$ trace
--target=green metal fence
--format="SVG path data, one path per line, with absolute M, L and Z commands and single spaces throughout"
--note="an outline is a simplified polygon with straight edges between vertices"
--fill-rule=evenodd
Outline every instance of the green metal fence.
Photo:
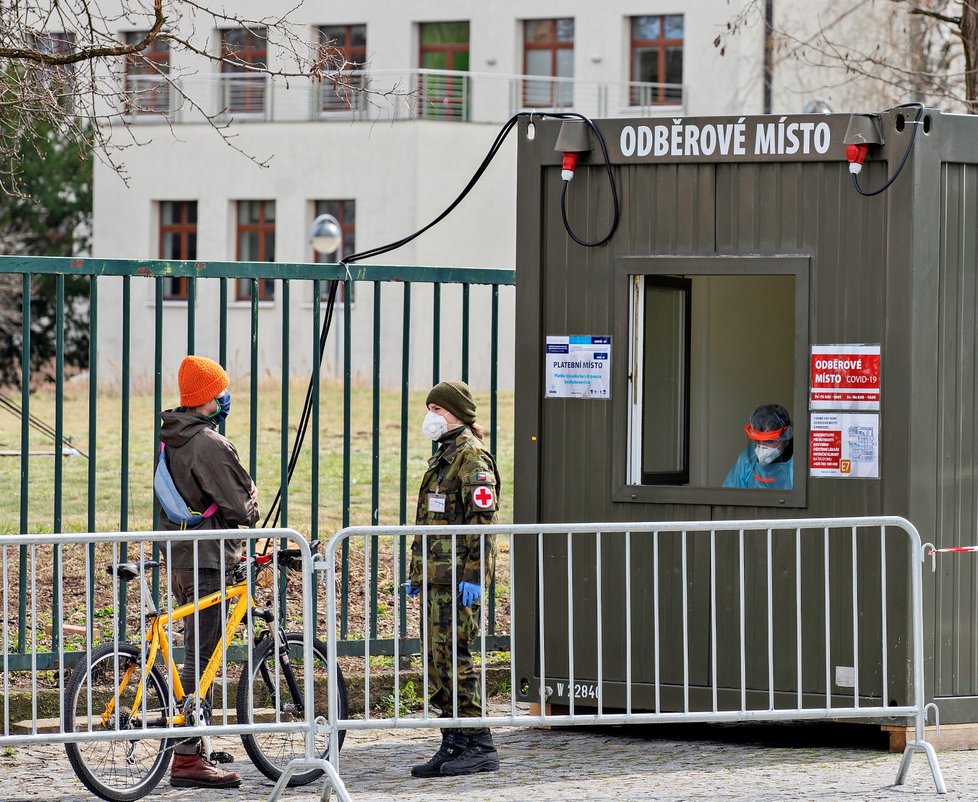
M 337 525 L 411 522 L 417 477 L 409 473 L 408 438 L 423 411 L 409 405 L 411 394 L 446 377 L 469 381 L 475 359 L 487 377 L 488 415 L 480 415 L 488 425 L 490 450 L 499 454 L 499 359 L 512 359 L 512 353 L 500 353 L 502 318 L 500 308 L 512 308 L 515 277 L 511 269 L 90 259 L 0 256 L 0 275 L 19 275 L 22 353 L 19 395 L 20 421 L 19 462 L 19 531 L 64 531 L 65 387 L 65 278 L 88 277 L 88 420 L 86 445 L 87 467 L 85 528 L 73 530 L 96 532 L 100 520 L 127 532 L 133 515 L 152 516 L 152 528 L 158 524 L 158 511 L 142 491 L 137 500 L 131 488 L 152 482 L 151 473 L 131 476 L 132 450 L 149 448 L 146 436 L 136 446 L 133 434 L 149 421 L 131 421 L 134 377 L 146 375 L 142 352 L 152 351 L 153 465 L 158 452 L 159 414 L 176 396 L 175 380 L 166 377 L 174 353 L 208 353 L 227 366 L 230 354 L 247 354 L 249 399 L 246 435 L 249 471 L 258 477 L 263 376 L 278 382 L 281 390 L 277 482 L 281 489 L 278 525 L 295 527 L 311 538 L 327 539 L 333 531 L 322 531 L 322 509 L 331 508 Z M 55 330 L 53 438 L 57 446 L 52 455 L 35 456 L 31 451 L 32 400 L 29 349 L 33 321 L 30 300 L 39 275 L 54 275 L 57 295 Z M 326 394 L 342 394 L 341 494 L 338 499 L 323 497 L 321 408 Z M 117 424 L 102 417 L 106 394 L 119 395 L 118 460 L 121 468 L 110 508 L 101 503 L 99 429 Z M 392 653 L 392 638 L 378 636 L 376 559 L 369 567 L 373 590 L 368 631 L 352 633 L 346 601 L 349 597 L 350 554 L 343 549 L 341 635 L 354 654 L 361 637 L 371 639 L 371 654 Z M 310 427 L 305 447 L 309 461 L 308 483 L 299 488 L 291 475 L 292 428 L 301 413 L 291 405 L 290 389 L 307 378 Z M 331 281 L 342 285 L 345 302 L 335 310 L 327 342 L 343 355 L 335 364 L 341 381 L 328 383 L 320 369 L 320 337 Z M 362 472 L 352 456 L 361 438 L 353 429 L 355 392 L 370 395 L 369 467 Z M 51 516 L 31 507 L 30 494 L 38 459 L 53 459 Z M 370 370 L 354 364 L 356 306 L 369 304 Z M 381 396 L 398 397 L 399 440 L 395 448 L 382 445 Z M 27 650 L 25 595 L 28 582 L 28 555 L 20 550 L 17 653 Z M 397 515 L 381 520 L 381 493 L 389 502 L 390 485 L 381 485 L 382 466 L 388 471 L 397 460 Z M 370 485 L 369 521 L 351 519 L 352 490 Z M 310 513 L 307 521 L 290 518 L 289 498 L 301 491 Z M 186 298 L 176 303 L 165 298 L 165 282 L 185 278 Z M 49 655 L 39 655 L 38 668 L 53 663 L 61 634 L 54 632 Z M 274 315 L 259 292 L 274 280 Z M 495 636 L 492 593 L 488 633 L 499 648 L 509 639 Z M 298 343 L 294 330 L 300 316 L 310 339 Z M 229 315 L 250 317 L 244 331 L 230 322 Z M 409 641 L 403 605 L 398 637 Z M 100 364 L 118 366 L 113 377 L 100 376 Z M 369 387 L 356 386 L 356 374 L 369 375 Z M 392 343 L 399 346 L 398 364 L 391 365 Z M 16 496 L 14 487 L 3 487 L 5 498 Z M 118 620 L 126 620 L 124 597 Z M 297 289 L 309 302 L 297 303 Z M 452 375 L 443 371 L 450 359 Z M 159 575 L 152 589 L 159 594 Z

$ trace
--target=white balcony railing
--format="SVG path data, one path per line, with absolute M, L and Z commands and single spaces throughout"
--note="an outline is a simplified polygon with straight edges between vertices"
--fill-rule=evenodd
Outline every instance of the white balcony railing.
M 166 118 L 175 123 L 202 121 L 205 117 L 236 120 L 291 121 L 318 119 L 345 119 L 380 120 L 421 119 L 499 123 L 521 110 L 552 111 L 576 111 L 590 117 L 637 117 L 687 113 L 688 93 L 683 85 L 630 82 L 611 82 L 537 76 L 415 69 L 399 71 L 391 70 L 352 71 L 336 75 L 338 79 L 321 81 L 281 80 L 262 75 L 230 74 L 170 76 L 128 76 L 125 89 L 126 113 L 132 120 Z

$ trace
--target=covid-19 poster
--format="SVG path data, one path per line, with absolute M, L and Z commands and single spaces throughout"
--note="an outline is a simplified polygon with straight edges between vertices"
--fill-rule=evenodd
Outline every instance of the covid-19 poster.
M 830 409 L 878 411 L 880 407 L 881 391 L 881 350 L 879 344 L 840 344 L 836 345 L 813 345 L 811 351 L 809 408 L 813 410 L 826 410 Z

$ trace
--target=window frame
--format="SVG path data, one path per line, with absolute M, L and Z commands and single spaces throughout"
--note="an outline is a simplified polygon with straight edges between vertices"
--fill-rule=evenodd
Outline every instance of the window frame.
M 242 65 L 254 65 L 263 69 L 267 67 L 268 51 L 268 28 L 226 28 L 220 29 L 220 72 L 225 79 L 224 90 L 225 106 L 223 114 L 236 114 L 261 115 L 266 113 L 268 97 L 267 75 L 238 67 L 233 61 L 238 61 Z M 247 37 L 246 47 L 229 47 L 228 36 L 242 31 Z M 235 80 L 242 81 L 243 102 L 239 102 L 231 90 Z M 264 41 L 264 48 L 253 46 L 256 41 Z M 264 33 L 263 37 L 258 35 L 259 30 Z
M 616 457 L 612 467 L 612 501 L 629 503 L 703 504 L 713 506 L 748 506 L 760 508 L 802 508 L 807 505 L 808 465 L 809 460 L 808 367 L 810 348 L 809 310 L 811 257 L 806 255 L 768 256 L 619 256 L 615 266 L 615 315 L 613 338 L 624 345 L 617 352 L 623 355 L 614 367 L 612 380 L 613 428 Z M 640 449 L 633 410 L 632 380 L 639 371 L 635 342 L 637 276 L 694 276 L 698 275 L 793 276 L 795 280 L 793 410 L 794 448 L 794 487 L 789 490 L 749 489 L 694 486 L 633 484 L 629 482 L 630 464 L 636 449 Z
M 127 55 L 124 60 L 125 100 L 125 113 L 132 116 L 151 115 L 164 115 L 170 113 L 170 84 L 165 80 L 161 79 L 150 89 L 141 88 L 135 91 L 131 85 L 132 79 L 136 77 L 169 75 L 171 52 L 167 40 L 157 39 L 138 53 Z M 125 44 L 134 44 L 142 40 L 148 32 L 144 30 L 122 32 Z M 151 101 L 151 105 L 141 105 L 147 100 Z M 133 68 L 144 67 L 142 71 Z
M 576 41 L 577 26 L 575 17 L 561 17 L 559 18 L 539 18 L 522 20 L 523 30 L 523 67 L 522 72 L 525 77 L 521 89 L 521 101 L 523 106 L 539 106 L 534 97 L 527 99 L 528 94 L 539 90 L 533 86 L 533 77 L 542 80 L 558 78 L 557 69 L 558 50 L 570 50 L 572 54 L 572 67 Z M 573 106 L 573 73 L 568 84 L 562 81 L 550 80 L 550 98 L 549 108 L 568 107 Z M 528 66 L 528 54 L 535 51 L 550 51 L 550 74 L 533 74 L 532 79 Z M 528 25 L 542 22 L 551 22 L 552 38 L 546 42 L 528 42 Z M 574 26 L 574 38 L 568 42 L 557 39 L 557 23 L 563 20 L 570 20 Z
M 33 66 L 37 80 L 44 83 L 57 98 L 63 99 L 67 111 L 71 112 L 75 111 L 75 94 L 77 90 L 77 63 L 70 63 L 61 65 L 42 64 Z M 49 55 L 67 55 L 73 53 L 76 49 L 78 38 L 73 31 L 43 30 L 29 33 L 30 44 L 36 51 Z
M 643 486 L 680 485 L 688 485 L 690 473 L 690 396 L 691 362 L 689 356 L 691 348 L 692 306 L 692 280 L 686 277 L 647 274 L 642 288 L 646 295 L 650 285 L 665 289 L 681 290 L 685 293 L 684 306 L 684 330 L 682 334 L 684 352 L 687 356 L 683 370 L 684 394 L 682 409 L 684 426 L 683 437 L 683 465 L 678 471 L 646 472 L 642 466 L 642 455 L 641 448 L 637 449 L 638 453 L 633 455 L 635 466 L 631 472 L 641 474 L 641 482 Z M 641 327 L 644 331 L 644 309 L 643 307 Z M 635 320 L 639 319 L 636 313 Z
M 430 87 L 427 73 L 419 73 L 421 95 L 418 99 L 419 116 L 424 119 L 459 121 L 467 121 L 469 117 L 470 86 L 468 76 L 471 71 L 471 20 L 439 20 L 418 23 L 418 70 L 435 69 L 424 66 L 425 55 L 429 53 L 444 53 L 446 65 L 440 71 L 465 73 L 455 78 L 436 76 L 432 79 Z M 466 25 L 466 37 L 464 42 L 450 42 L 424 43 L 424 28 L 428 25 L 449 25 L 447 24 Z M 454 66 L 455 56 L 460 53 L 465 53 L 468 58 L 468 67 L 462 70 Z M 444 78 L 443 83 L 439 83 L 439 78 Z M 430 105 L 434 101 L 436 106 Z
M 190 203 L 198 207 L 198 200 L 164 200 L 159 202 L 159 226 L 158 253 L 160 259 L 196 260 L 196 253 L 189 255 L 188 239 L 191 234 L 196 236 L 198 232 L 197 214 L 194 215 L 195 221 L 189 222 Z M 190 283 L 187 276 L 172 276 L 164 279 L 164 289 L 162 301 L 187 301 L 189 297 L 188 287 Z M 180 240 L 179 255 L 175 257 L 166 257 L 164 251 L 165 236 L 169 234 L 179 235 Z M 179 208 L 179 221 L 172 223 L 164 223 L 164 208 L 167 203 Z M 172 290 L 176 286 L 176 291 Z
M 241 256 L 242 234 L 253 233 L 258 235 L 259 258 L 248 261 L 275 263 L 275 256 L 269 259 L 267 252 L 267 235 L 271 234 L 274 238 L 276 231 L 277 215 L 270 223 L 266 218 L 267 203 L 275 204 L 275 200 L 255 200 L 244 199 L 236 200 L 234 205 L 235 219 L 235 231 L 236 261 L 243 261 Z M 242 203 L 254 203 L 261 204 L 260 220 L 256 223 L 240 223 L 240 209 Z M 258 278 L 258 302 L 273 302 L 275 298 L 274 279 Z M 239 278 L 236 282 L 235 291 L 235 300 L 239 302 L 251 302 L 250 279 Z
M 636 76 L 636 49 L 658 49 L 658 71 L 660 77 L 666 77 L 667 53 L 669 48 L 679 47 L 683 54 L 683 65 L 685 69 L 685 14 L 648 14 L 629 16 L 629 84 L 642 83 Z M 644 17 L 658 17 L 660 21 L 660 36 L 655 39 L 635 39 L 636 20 Z M 665 37 L 665 19 L 672 16 L 683 16 L 683 38 L 679 39 Z M 682 105 L 682 93 L 678 99 L 666 97 L 666 82 L 659 80 L 652 105 Z M 639 91 L 637 87 L 629 86 L 629 106 L 644 106 L 637 96 Z
M 419 67 L 424 69 L 423 62 L 425 53 L 442 52 L 446 57 L 446 65 L 443 69 L 447 71 L 461 71 L 454 67 L 453 63 L 455 54 L 464 52 L 471 57 L 471 20 L 438 20 L 436 21 L 427 21 L 418 23 Z M 424 44 L 424 27 L 430 25 L 445 25 L 448 24 L 467 25 L 466 38 L 464 42 L 443 42 Z
M 334 50 L 347 66 L 343 71 L 347 74 L 347 86 L 335 88 L 327 81 L 322 81 L 319 99 L 319 113 L 324 114 L 340 114 L 361 111 L 366 107 L 363 91 L 367 86 L 367 76 L 362 72 L 366 69 L 367 55 L 367 23 L 350 23 L 348 24 L 325 24 L 317 26 L 319 52 Z M 342 42 L 337 40 L 335 44 L 330 44 L 327 29 L 342 29 L 344 37 Z M 363 28 L 363 45 L 352 45 L 352 32 L 354 28 Z M 355 76 L 349 74 L 353 72 L 360 72 Z

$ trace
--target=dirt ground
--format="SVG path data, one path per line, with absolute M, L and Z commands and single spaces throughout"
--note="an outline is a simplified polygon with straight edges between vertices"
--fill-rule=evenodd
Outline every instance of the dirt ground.
M 138 582 L 118 585 L 105 569 L 110 563 L 136 560 L 141 551 L 148 560 L 154 557 L 153 543 L 135 541 L 125 544 L 100 543 L 93 546 L 71 543 L 60 547 L 0 545 L 0 572 L 3 618 L 0 624 L 0 643 L 9 644 L 7 651 L 15 652 L 23 619 L 26 651 L 49 652 L 59 649 L 53 635 L 56 620 L 61 622 L 62 641 L 60 645 L 66 652 L 81 651 L 86 647 L 88 626 L 91 622 L 94 645 L 111 639 L 124 617 L 127 640 L 139 640 L 142 625 Z M 391 538 L 378 548 L 375 581 L 372 577 L 371 559 L 362 542 L 351 542 L 346 560 L 348 575 L 344 605 L 341 556 L 337 554 L 337 632 L 342 632 L 340 616 L 345 609 L 347 639 L 359 641 L 370 628 L 367 601 L 373 595 L 376 601 L 376 636 L 380 638 L 395 637 L 404 607 L 407 638 L 419 632 L 420 604 L 399 594 L 395 605 L 394 588 L 400 590 Z M 496 634 L 510 632 L 508 543 L 502 546 L 496 567 Z M 279 573 L 286 576 L 286 629 L 302 630 L 301 576 L 293 571 Z M 6 680 L 14 687 L 58 687 L 58 672 L 46 671 L 33 678 L 29 672 L 12 672 Z M 270 569 L 261 572 L 254 592 L 259 605 L 275 607 L 277 583 Z M 317 633 L 325 641 L 327 597 L 324 572 L 317 572 Z M 343 658 L 340 666 L 350 673 L 363 673 L 363 658 Z M 158 580 L 161 591 L 161 608 L 166 609 L 166 572 L 161 568 Z M 240 629 L 235 642 L 244 643 L 244 632 Z M 263 551 L 264 542 L 256 543 L 256 553 Z M 124 605 L 117 603 L 121 590 L 125 599 Z M 20 590 L 23 583 L 26 593 L 21 601 Z

